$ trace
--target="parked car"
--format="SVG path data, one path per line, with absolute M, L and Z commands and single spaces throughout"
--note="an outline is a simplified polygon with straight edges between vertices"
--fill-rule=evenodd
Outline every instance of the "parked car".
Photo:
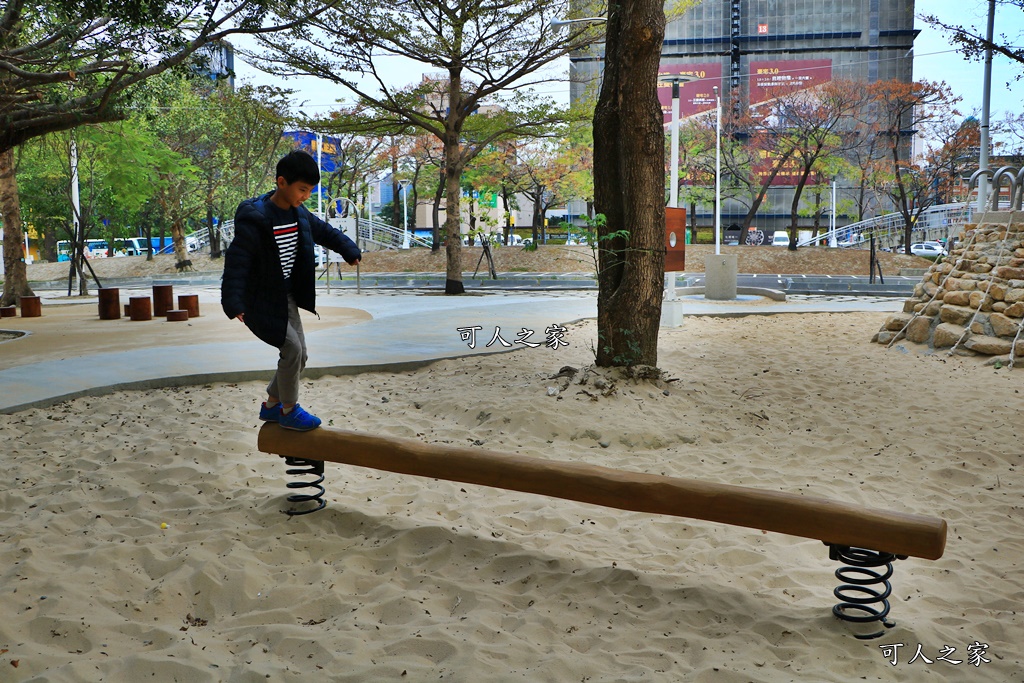
M 924 242 L 926 243 L 915 243 L 911 244 L 911 253 L 914 255 L 929 258 L 936 258 L 940 256 L 946 256 L 947 253 L 940 244 Z
M 772 237 L 771 246 L 775 246 L 788 247 L 790 243 L 790 239 L 787 232 L 780 230 L 774 232 Z

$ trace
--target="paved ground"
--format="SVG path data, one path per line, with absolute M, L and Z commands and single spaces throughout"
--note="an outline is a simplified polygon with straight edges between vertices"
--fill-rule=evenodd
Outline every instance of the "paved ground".
M 214 284 L 176 283 L 175 294 L 199 294 L 202 315 L 191 329 L 205 329 L 191 338 L 183 323 L 112 321 L 99 321 L 95 297 L 70 303 L 58 290 L 43 292 L 43 316 L 71 315 L 78 323 L 61 324 L 59 334 L 43 331 L 42 319 L 7 318 L 0 322 L 2 329 L 27 331 L 28 335 L 0 344 L 0 413 L 11 413 L 31 406 L 48 406 L 76 396 L 101 394 L 121 389 L 189 385 L 220 381 L 267 380 L 276 361 L 276 350 L 246 334 L 237 322 L 226 319 L 220 311 L 218 288 Z M 519 350 L 527 343 L 545 343 L 564 324 L 596 316 L 596 292 L 590 291 L 539 290 L 516 292 L 483 291 L 460 297 L 446 297 L 433 290 L 362 290 L 333 287 L 330 293 L 321 288 L 318 304 L 323 321 L 309 320 L 307 339 L 311 354 L 307 376 L 415 368 L 438 359 Z M 701 296 L 681 297 L 684 320 L 687 315 L 739 315 L 831 311 L 897 311 L 902 305 L 901 299 L 842 296 L 791 296 L 785 303 L 745 295 L 732 302 L 709 302 Z M 129 296 L 151 294 L 147 288 L 121 287 L 121 300 L 126 303 Z M 114 340 L 98 345 L 97 326 L 110 326 Z M 497 332 L 511 347 L 492 338 Z

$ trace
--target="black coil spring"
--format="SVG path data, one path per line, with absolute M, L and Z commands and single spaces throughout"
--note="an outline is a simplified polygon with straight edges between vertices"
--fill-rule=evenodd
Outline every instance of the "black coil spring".
M 308 514 L 321 510 L 326 506 L 326 502 L 323 498 L 326 489 L 322 486 L 324 479 L 324 462 L 315 460 L 285 456 L 282 456 L 290 469 L 286 469 L 286 474 L 296 476 L 315 476 L 315 481 L 304 480 L 289 482 L 286 485 L 288 489 L 314 489 L 312 493 L 297 493 L 287 497 L 287 502 L 295 504 L 314 503 L 315 507 L 304 509 L 297 509 L 293 508 L 282 511 L 291 516 Z
M 834 596 L 842 602 L 833 607 L 833 614 L 841 620 L 861 624 L 881 623 L 886 629 L 895 626 L 895 622 L 889 619 L 890 606 L 888 599 L 892 591 L 889 580 L 893 574 L 892 562 L 897 559 L 906 559 L 906 556 L 899 556 L 888 553 L 844 546 L 830 545 L 830 559 L 842 562 L 847 565 L 834 571 L 836 578 L 843 583 L 834 590 Z M 871 633 L 855 634 L 856 638 L 865 640 L 880 637 L 885 633 L 885 628 Z

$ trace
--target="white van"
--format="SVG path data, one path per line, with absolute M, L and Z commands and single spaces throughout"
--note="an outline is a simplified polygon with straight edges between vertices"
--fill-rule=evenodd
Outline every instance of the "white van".
M 114 239 L 114 251 L 113 256 L 134 256 L 145 255 L 147 252 L 145 238 L 133 237 L 134 238 Z
M 775 246 L 788 247 L 790 243 L 790 239 L 788 233 L 783 230 L 778 230 L 774 232 L 772 239 L 771 246 Z

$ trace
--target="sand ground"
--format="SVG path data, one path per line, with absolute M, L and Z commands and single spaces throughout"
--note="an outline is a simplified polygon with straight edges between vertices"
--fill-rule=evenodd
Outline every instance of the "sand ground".
M 858 641 L 831 613 L 834 564 L 819 541 L 695 521 L 623 512 L 554 499 L 327 464 L 327 509 L 305 517 L 286 517 L 285 467 L 279 458 L 256 452 L 258 381 L 111 394 L 5 416 L 0 426 L 6 452 L 0 514 L 0 680 L 13 682 L 146 681 L 710 681 L 1023 681 L 1024 603 L 1022 508 L 1024 437 L 1020 373 L 969 359 L 869 343 L 885 315 L 853 313 L 696 319 L 661 334 L 659 365 L 675 382 L 632 380 L 602 371 L 605 389 L 556 375 L 564 365 L 582 369 L 593 363 L 594 323 L 572 326 L 568 346 L 438 362 L 413 372 L 323 378 L 303 384 L 303 401 L 329 424 L 363 431 L 818 496 L 860 505 L 943 517 L 950 530 L 945 556 L 896 562 L 891 602 L 897 625 L 878 641 Z

